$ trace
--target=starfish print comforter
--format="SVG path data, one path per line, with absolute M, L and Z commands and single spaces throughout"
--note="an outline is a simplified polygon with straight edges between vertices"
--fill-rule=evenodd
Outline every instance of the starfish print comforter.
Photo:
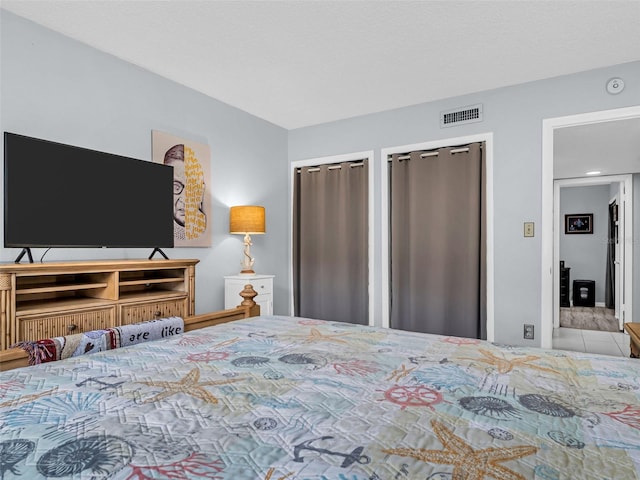
M 478 340 L 431 335 L 301 318 L 264 316 L 207 328 L 157 341 L 0 373 L 0 479 L 135 479 L 324 480 L 467 479 L 531 480 L 589 479 L 640 480 L 640 360 L 500 345 Z

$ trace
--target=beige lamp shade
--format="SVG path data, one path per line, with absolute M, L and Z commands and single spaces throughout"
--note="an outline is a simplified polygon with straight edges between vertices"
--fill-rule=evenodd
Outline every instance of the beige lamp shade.
M 230 208 L 229 229 L 229 233 L 234 234 L 265 234 L 265 208 L 261 206 L 234 206 Z

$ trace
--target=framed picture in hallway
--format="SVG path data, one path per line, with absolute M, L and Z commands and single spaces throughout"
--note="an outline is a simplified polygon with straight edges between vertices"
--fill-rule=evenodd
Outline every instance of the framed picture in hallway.
M 593 214 L 589 213 L 590 214 L 565 214 L 565 234 L 593 234 Z

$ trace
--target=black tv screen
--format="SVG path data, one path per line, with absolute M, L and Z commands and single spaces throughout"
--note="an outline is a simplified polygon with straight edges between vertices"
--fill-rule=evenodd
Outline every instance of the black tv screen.
M 173 246 L 173 167 L 160 164 L 5 132 L 4 139 L 4 247 L 135 247 L 164 248 Z

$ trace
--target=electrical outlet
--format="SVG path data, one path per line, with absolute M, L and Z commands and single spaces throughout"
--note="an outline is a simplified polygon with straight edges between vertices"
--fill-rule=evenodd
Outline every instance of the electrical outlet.
M 524 225 L 524 237 L 534 237 L 534 222 L 525 222 Z
M 524 339 L 534 339 L 534 325 L 530 324 L 524 324 Z

